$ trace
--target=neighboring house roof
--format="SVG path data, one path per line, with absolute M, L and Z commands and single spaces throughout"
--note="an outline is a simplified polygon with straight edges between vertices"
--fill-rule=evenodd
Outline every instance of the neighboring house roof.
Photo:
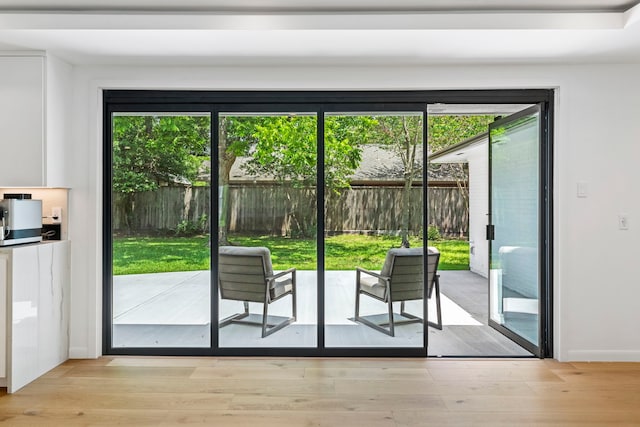
M 449 146 L 430 155 L 429 160 L 431 164 L 467 163 L 469 155 L 473 152 L 487 149 L 488 137 L 488 132 L 484 132 L 453 145 Z
M 351 181 L 356 182 L 369 182 L 373 181 L 384 182 L 389 182 L 402 181 L 404 168 L 402 161 L 398 154 L 394 150 L 378 144 L 367 144 L 362 146 L 362 157 L 359 166 L 351 176 Z M 243 166 L 250 159 L 247 157 L 239 157 L 234 164 L 231 170 L 230 177 L 231 181 L 270 181 L 270 178 L 258 178 L 249 174 Z M 451 168 L 434 166 L 428 168 L 428 177 L 431 180 L 456 182 L 456 178 L 450 174 Z M 422 148 L 418 147 L 417 158 L 422 157 Z

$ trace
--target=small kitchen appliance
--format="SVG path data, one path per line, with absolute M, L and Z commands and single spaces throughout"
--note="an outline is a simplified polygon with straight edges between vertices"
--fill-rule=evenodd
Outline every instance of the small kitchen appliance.
M 42 200 L 32 200 L 29 194 L 4 194 L 3 198 L 0 202 L 0 246 L 5 246 L 42 241 L 41 233 L 42 225 Z

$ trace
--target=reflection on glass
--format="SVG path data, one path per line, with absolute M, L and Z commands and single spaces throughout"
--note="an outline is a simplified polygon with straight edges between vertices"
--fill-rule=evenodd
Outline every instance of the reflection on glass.
M 539 114 L 536 113 L 491 130 L 491 206 L 492 222 L 495 228 L 495 239 L 491 243 L 490 283 L 491 287 L 490 314 L 492 320 L 504 326 L 534 344 L 538 345 L 539 262 L 538 258 L 539 212 Z
M 325 341 L 327 347 L 420 347 L 424 345 L 422 320 L 423 310 L 422 289 L 417 296 L 406 292 L 407 300 L 402 308 L 399 301 L 391 305 L 395 326 L 391 335 L 389 307 L 384 280 L 374 275 L 390 273 L 394 267 L 386 260 L 391 249 L 409 245 L 417 254 L 422 254 L 423 194 L 422 184 L 423 144 L 422 113 L 350 113 L 326 115 L 325 124 L 325 225 Z M 421 256 L 417 255 L 419 262 L 407 267 L 409 279 L 404 282 L 424 286 Z M 371 292 L 356 297 L 358 268 L 369 271 L 360 273 L 362 283 L 368 280 Z M 395 321 L 416 320 L 400 312 L 410 313 L 420 319 L 416 322 L 403 324 Z M 355 319 L 357 300 L 359 319 Z
M 219 213 L 218 238 L 220 249 L 217 260 L 219 271 L 219 346 L 224 347 L 317 347 L 317 260 L 316 239 L 317 219 L 316 184 L 317 156 L 317 120 L 315 115 L 289 113 L 277 114 L 226 113 L 220 115 L 219 142 Z
M 190 113 L 144 113 L 135 115 L 117 114 L 112 117 L 112 222 L 113 236 L 112 347 L 210 347 L 210 256 L 209 243 L 210 147 L 210 116 Z

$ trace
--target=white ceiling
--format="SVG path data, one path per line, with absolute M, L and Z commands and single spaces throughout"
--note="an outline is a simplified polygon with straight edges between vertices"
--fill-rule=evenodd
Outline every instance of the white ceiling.
M 618 0 L 406 0 L 184 0 L 180 2 L 156 0 L 0 0 L 0 50 L 45 50 L 75 64 L 194 65 L 384 65 L 496 63 L 640 63 L 640 7 L 638 1 Z
M 490 11 L 541 10 L 556 11 L 560 10 L 571 11 L 624 11 L 637 4 L 638 0 L 461 0 L 256 0 L 88 0 L 0 0 L 0 10 L 20 10 L 95 11 L 99 10 L 176 11 L 215 11 L 226 10 L 259 11 L 302 11 L 306 12 L 317 11 L 470 11 Z

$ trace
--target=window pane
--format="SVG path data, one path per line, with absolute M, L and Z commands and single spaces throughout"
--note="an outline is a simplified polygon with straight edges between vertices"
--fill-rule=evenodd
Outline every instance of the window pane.
M 210 251 L 209 247 L 210 149 L 210 115 L 182 113 L 137 113 L 132 115 L 118 114 L 113 116 L 112 141 L 112 227 L 113 231 L 112 344 L 113 348 L 132 347 L 210 347 Z
M 423 219 L 422 169 L 423 165 L 423 113 L 350 113 L 326 115 L 325 124 L 325 281 L 326 321 L 325 334 L 327 347 L 423 347 L 423 242 L 421 238 Z M 393 337 L 390 325 L 390 303 L 393 314 Z M 409 250 L 398 252 L 389 250 L 409 246 Z M 403 255 L 402 262 L 389 263 L 397 257 Z
M 272 114 L 228 113 L 220 116 L 219 223 L 218 236 L 220 248 L 218 260 L 220 298 L 219 303 L 220 320 L 219 347 L 317 347 L 317 255 L 316 232 L 317 226 L 316 177 L 317 163 L 317 116 L 293 113 Z

